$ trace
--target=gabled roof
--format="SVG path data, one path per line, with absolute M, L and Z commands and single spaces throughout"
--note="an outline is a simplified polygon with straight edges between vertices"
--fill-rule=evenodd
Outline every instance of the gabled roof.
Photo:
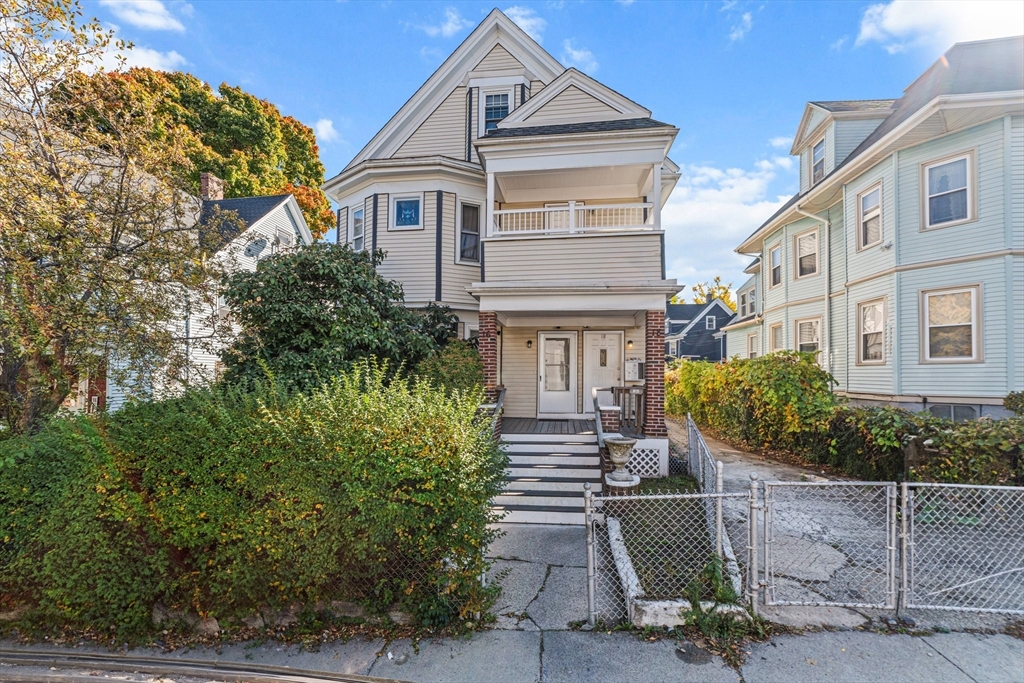
M 829 101 L 818 101 L 809 103 L 831 113 L 856 112 L 873 112 L 888 113 L 892 106 L 895 100 L 891 99 L 883 100 L 851 100 Z
M 496 128 L 487 132 L 486 138 L 504 138 L 543 135 L 550 135 L 635 130 L 664 127 L 674 128 L 669 124 L 648 118 L 635 118 L 629 119 L 594 121 L 548 125 L 529 126 L 510 128 Z
M 681 306 L 692 306 L 697 309 L 690 319 L 689 323 L 682 329 L 669 335 L 674 338 L 680 338 L 685 337 L 690 330 L 699 322 L 703 322 L 706 316 L 712 313 L 715 308 L 720 309 L 727 324 L 736 314 L 723 302 L 720 299 L 716 298 L 705 304 L 684 304 Z M 725 325 L 716 325 L 717 330 Z
M 503 13 L 495 8 L 472 32 L 354 158 L 345 168 L 350 168 L 367 159 L 390 157 L 419 127 L 452 92 L 455 88 L 462 84 L 463 77 L 499 43 L 526 67 L 527 76 L 549 83 L 566 69 Z
M 564 121 L 545 121 L 545 123 L 564 123 L 590 121 L 605 121 L 619 119 L 642 119 L 651 117 L 651 111 L 574 68 L 570 68 L 546 86 L 540 93 L 512 112 L 498 124 L 498 130 L 532 125 L 529 120 L 553 100 L 563 93 L 571 89 L 579 91 L 610 108 L 613 112 L 584 114 L 574 114 Z
M 707 304 L 667 304 L 665 318 L 674 321 L 691 321 L 693 317 L 706 308 Z
M 200 217 L 200 237 L 214 251 L 218 251 L 244 232 L 251 228 L 290 200 L 298 208 L 291 194 L 250 197 L 203 201 Z M 301 238 L 307 243 L 312 242 L 308 230 L 299 210 L 298 214 L 296 224 L 299 228 Z M 217 221 L 214 225 L 212 219 L 219 212 L 231 212 L 237 216 L 238 221 Z M 296 211 L 291 213 L 294 220 Z M 203 229 L 210 224 L 208 230 Z

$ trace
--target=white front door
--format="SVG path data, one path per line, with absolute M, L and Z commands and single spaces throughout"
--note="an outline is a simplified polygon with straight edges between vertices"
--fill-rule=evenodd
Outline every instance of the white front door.
M 593 387 L 621 386 L 623 382 L 623 332 L 603 332 L 587 331 L 583 333 L 584 347 L 583 365 L 584 389 L 583 397 L 585 414 L 594 415 L 592 392 Z M 600 392 L 601 402 L 606 405 L 612 402 L 611 392 Z
M 538 418 L 577 415 L 577 332 L 539 332 L 538 383 Z

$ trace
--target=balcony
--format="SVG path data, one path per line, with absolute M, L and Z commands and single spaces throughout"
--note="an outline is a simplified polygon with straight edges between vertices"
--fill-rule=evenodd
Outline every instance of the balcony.
M 563 205 L 541 208 L 497 210 L 492 212 L 492 221 L 488 226 L 486 237 L 492 238 L 549 235 L 566 235 L 629 231 L 652 231 L 657 230 L 655 204 L 650 202 L 621 204 L 586 205 L 582 202 L 570 201 Z

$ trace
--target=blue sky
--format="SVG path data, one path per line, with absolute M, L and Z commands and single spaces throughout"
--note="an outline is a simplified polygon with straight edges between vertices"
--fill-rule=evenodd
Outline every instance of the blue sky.
M 790 143 L 807 100 L 894 98 L 953 42 L 1020 33 L 1024 24 L 1024 3 L 1012 1 L 769 2 L 527 2 L 520 0 L 497 5 L 566 66 L 575 66 L 652 110 L 654 117 L 681 128 L 671 155 L 684 171 L 665 213 L 668 273 L 687 286 L 719 276 L 738 287 L 746 278 L 741 269 L 749 260 L 731 250 L 797 189 L 796 160 L 788 157 Z M 212 84 L 239 85 L 316 129 L 328 178 L 341 170 L 495 5 L 475 2 L 212 2 L 172 0 L 86 0 L 83 8 L 136 46 L 128 56 L 129 64 L 187 71 Z

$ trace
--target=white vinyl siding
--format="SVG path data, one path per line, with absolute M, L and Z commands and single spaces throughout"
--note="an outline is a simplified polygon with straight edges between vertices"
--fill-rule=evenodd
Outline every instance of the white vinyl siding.
M 478 306 L 477 300 L 466 291 L 466 287 L 475 282 L 480 282 L 480 267 L 478 263 L 458 262 L 459 236 L 457 232 L 459 203 L 462 197 L 446 191 L 443 195 L 442 228 L 442 301 L 454 307 L 462 307 L 467 309 L 476 310 Z M 483 206 L 484 202 L 482 197 L 466 197 L 467 201 Z M 435 191 L 431 196 L 437 196 Z
M 420 218 L 421 230 L 389 229 L 388 215 L 384 212 L 394 204 L 394 196 L 383 194 L 378 195 L 378 209 L 381 214 L 378 218 L 377 231 L 377 248 L 386 251 L 386 257 L 377 270 L 383 276 L 402 284 L 407 305 L 419 307 L 434 300 L 436 276 L 435 248 L 436 244 L 436 192 L 396 195 L 400 198 L 417 197 L 420 201 Z M 371 240 L 372 216 L 367 222 L 367 243 Z M 372 205 L 372 195 L 368 200 Z
M 980 360 L 981 334 L 979 300 L 980 289 L 977 285 L 952 289 L 922 292 L 922 359 L 927 362 L 970 362 Z
M 466 155 L 466 132 L 467 122 L 466 107 L 467 99 L 465 87 L 459 86 L 438 106 L 398 150 L 392 157 L 396 158 L 434 156 L 438 155 L 463 160 Z
M 815 230 L 795 236 L 795 275 L 796 279 L 817 275 L 819 271 L 819 234 L 817 228 Z
M 883 117 L 868 119 L 853 119 L 839 120 L 834 123 L 834 166 L 841 164 L 858 145 L 872 133 L 885 118 Z
M 486 282 L 507 281 L 579 280 L 602 281 L 630 281 L 655 279 L 660 276 L 661 262 L 661 246 L 659 236 L 652 234 L 636 234 L 587 237 L 503 240 L 492 240 L 485 243 Z
M 522 69 L 524 66 L 501 45 L 497 45 L 473 68 L 473 72 L 498 71 Z
M 571 84 L 526 119 L 533 125 L 539 124 L 549 120 L 560 120 L 598 115 L 614 115 L 619 113 L 616 109 Z

